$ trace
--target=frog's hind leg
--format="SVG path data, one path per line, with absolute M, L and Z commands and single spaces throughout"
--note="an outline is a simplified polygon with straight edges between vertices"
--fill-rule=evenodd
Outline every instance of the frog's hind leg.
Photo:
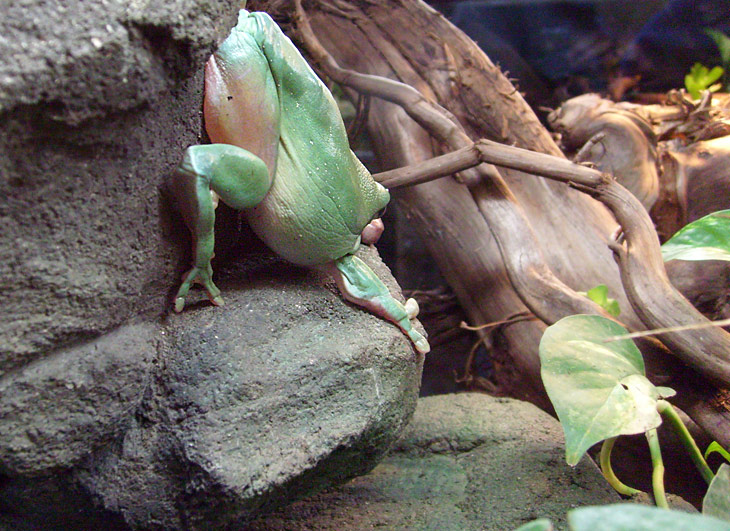
M 373 313 L 396 323 L 411 340 L 419 352 L 424 354 L 430 351 L 430 347 L 425 337 L 414 329 L 410 321 L 418 312 L 417 303 L 411 298 L 404 305 L 392 297 L 388 289 L 369 267 L 360 259 L 351 255 L 347 255 L 335 261 L 331 270 L 341 292 L 346 299 L 369 310 Z
M 191 233 L 193 242 L 193 267 L 185 274 L 175 299 L 175 309 L 178 313 L 183 309 L 186 296 L 192 284 L 198 282 L 202 284 L 212 302 L 217 305 L 223 304 L 219 289 L 213 284 L 211 261 L 214 250 L 214 234 L 215 212 L 218 198 L 234 209 L 243 209 L 258 205 L 271 187 L 270 173 L 262 160 L 245 149 L 225 144 L 190 146 L 186 151 L 183 160 L 173 176 L 170 187 L 174 194 L 180 211 Z

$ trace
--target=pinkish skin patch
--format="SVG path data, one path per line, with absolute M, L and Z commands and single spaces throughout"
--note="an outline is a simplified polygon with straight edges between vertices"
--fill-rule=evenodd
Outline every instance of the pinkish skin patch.
M 384 231 L 384 223 L 380 218 L 376 218 L 371 221 L 363 230 L 361 234 L 361 240 L 363 244 L 369 245 L 374 244 L 377 242 Z

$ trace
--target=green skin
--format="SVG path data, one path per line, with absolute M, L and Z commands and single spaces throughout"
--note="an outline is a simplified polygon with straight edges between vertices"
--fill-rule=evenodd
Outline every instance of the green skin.
M 291 42 L 267 14 L 241 10 L 237 26 L 207 63 L 204 111 L 207 131 L 213 144 L 188 147 L 171 186 L 192 236 L 194 249 L 193 266 L 185 275 L 175 300 L 175 311 L 182 311 L 187 293 L 194 282 L 201 282 L 213 304 L 223 305 L 220 291 L 212 281 L 215 208 L 219 199 L 235 209 L 242 210 L 255 233 L 279 255 L 296 264 L 308 266 L 322 266 L 332 273 L 345 298 L 397 324 L 412 341 L 419 353 L 429 352 L 428 342 L 409 322 L 418 313 L 415 301 L 410 300 L 404 305 L 392 297 L 384 284 L 365 263 L 353 255 L 360 245 L 362 235 L 372 242 L 373 220 L 389 201 L 389 192 L 376 182 L 350 149 L 342 119 L 334 99 Z

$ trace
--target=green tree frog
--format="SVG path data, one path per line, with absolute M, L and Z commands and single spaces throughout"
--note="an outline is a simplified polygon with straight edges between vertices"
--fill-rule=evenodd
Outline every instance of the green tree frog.
M 383 229 L 377 216 L 389 201 L 389 192 L 374 180 L 349 147 L 343 122 L 333 96 L 268 14 L 241 10 L 237 26 L 205 65 L 204 125 L 213 144 L 188 147 L 171 185 L 193 240 L 193 267 L 185 274 L 175 300 L 175 311 L 182 311 L 191 283 L 201 282 L 213 304 L 222 306 L 223 300 L 212 279 L 215 209 L 219 199 L 231 207 L 242 211 L 256 234 L 276 253 L 297 265 L 320 266 L 331 272 L 345 298 L 398 325 L 422 354 L 430 350 L 426 338 L 413 328 L 411 321 L 419 309 L 413 298 L 401 305 L 369 267 L 353 254 L 362 242 L 372 243 Z

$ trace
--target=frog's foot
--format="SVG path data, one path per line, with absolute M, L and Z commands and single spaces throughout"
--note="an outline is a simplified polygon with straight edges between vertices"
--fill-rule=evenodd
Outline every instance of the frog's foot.
M 225 144 L 207 144 L 188 148 L 170 184 L 182 216 L 191 233 L 193 241 L 193 267 L 184 275 L 182 283 L 175 298 L 175 311 L 180 312 L 184 308 L 186 296 L 192 284 L 197 282 L 203 285 L 212 303 L 219 306 L 224 304 L 219 290 L 213 283 L 210 261 L 214 254 L 214 243 L 215 210 L 219 199 L 235 209 L 249 208 L 258 204 L 269 190 L 271 182 L 266 165 L 260 158 L 241 148 Z
M 208 297 L 213 304 L 217 306 L 223 306 L 224 302 L 220 294 L 220 290 L 215 285 L 212 280 L 212 268 L 208 262 L 207 267 L 193 267 L 183 276 L 183 280 L 175 298 L 174 308 L 177 313 L 181 312 L 185 305 L 185 297 L 193 283 L 197 283 L 202 284 L 207 293 Z
M 425 337 L 413 328 L 410 319 L 418 313 L 418 305 L 412 298 L 404 305 L 392 297 L 387 288 L 369 267 L 358 258 L 351 255 L 348 255 L 335 261 L 330 269 L 343 296 L 348 300 L 367 309 L 373 313 L 397 324 L 401 329 L 411 340 L 418 351 L 423 354 L 430 352 L 430 347 Z

